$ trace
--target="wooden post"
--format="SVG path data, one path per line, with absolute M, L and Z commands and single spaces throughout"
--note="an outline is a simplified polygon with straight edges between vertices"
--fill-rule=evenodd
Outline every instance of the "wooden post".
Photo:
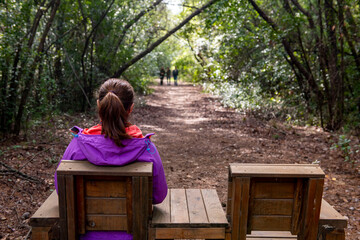
M 246 177 L 242 178 L 240 177 L 236 177 L 233 179 L 232 194 L 232 217 L 231 221 L 232 229 L 232 240 L 246 240 L 247 226 L 248 214 L 249 198 L 250 182 L 250 178 Z
M 305 195 L 304 204 L 304 216 L 302 224 L 300 233 L 298 235 L 298 240 L 315 240 L 317 239 L 319 219 L 322 199 L 324 180 L 323 178 L 309 178 L 307 186 L 307 190 Z
M 59 213 L 60 221 L 59 219 L 60 231 L 60 237 L 62 240 L 66 240 L 68 239 L 67 228 L 67 222 L 66 193 L 66 186 L 65 175 L 59 174 L 58 172 L 57 176 L 58 182 L 57 180 L 58 185 L 58 189 L 59 209 Z
M 133 240 L 146 240 L 148 236 L 147 237 L 148 223 L 148 218 L 149 214 L 148 207 L 149 192 L 148 183 L 148 177 L 133 177 L 132 180 L 133 203 L 133 230 L 134 228 L 133 235 Z

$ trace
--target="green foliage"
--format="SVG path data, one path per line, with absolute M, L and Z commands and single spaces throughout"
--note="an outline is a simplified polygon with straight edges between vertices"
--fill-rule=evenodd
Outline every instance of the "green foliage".
M 118 68 L 145 49 L 173 26 L 167 6 L 163 3 L 148 11 L 154 0 L 126 1 L 114 0 L 109 1 L 95 0 L 79 1 L 61 0 L 53 21 L 49 22 L 51 12 L 56 6 L 54 1 L 1 1 L 0 6 L 0 102 L 0 133 L 16 132 L 20 124 L 26 128 L 32 124 L 36 124 L 36 120 L 55 113 L 68 112 L 68 113 L 91 110 L 96 105 L 94 92 L 106 78 L 111 77 Z M 131 82 L 137 92 L 143 94 L 149 94 L 148 85 L 153 77 L 158 75 L 159 68 L 164 65 L 170 66 L 172 59 L 179 49 L 173 40 L 168 40 L 166 44 L 159 47 L 144 59 L 133 66 L 121 76 Z M 38 47 L 43 37 L 45 40 L 44 49 Z M 49 32 L 45 32 L 47 24 L 51 24 Z M 137 18 L 142 11 L 146 13 Z
M 351 139 L 347 138 L 347 136 L 345 135 L 339 135 L 339 137 L 338 142 L 334 143 L 331 148 L 332 149 L 339 149 L 341 152 L 343 156 L 345 161 L 350 162 L 353 164 L 354 167 L 356 161 L 355 158 L 355 154 L 358 154 L 360 151 L 360 145 L 356 146 L 352 146 L 351 143 Z
M 359 19 L 360 9 L 353 1 L 342 1 L 344 5 L 339 1 L 330 6 L 318 1 L 273 1 L 268 0 L 255 2 L 263 12 L 259 13 L 249 1 L 223 1 L 219 2 L 194 21 L 184 27 L 181 35 L 189 44 L 193 53 L 201 67 L 193 75 L 193 80 L 205 82 L 207 89 L 222 97 L 225 105 L 245 110 L 266 108 L 262 112 L 268 112 L 297 123 L 304 123 L 321 126 L 325 129 L 336 130 L 342 125 L 350 131 L 359 127 L 360 121 L 359 107 L 360 97 L 360 67 L 355 59 L 359 54 L 359 45 L 357 41 L 360 23 Z M 345 24 L 343 28 L 337 28 L 341 23 L 340 12 L 344 15 Z M 325 44 L 324 50 L 326 53 L 322 55 L 319 42 Z M 272 20 L 274 27 L 264 19 L 263 14 Z M 184 1 L 190 5 L 204 1 Z M 289 43 L 290 49 L 285 48 L 284 42 Z M 308 15 L 313 19 L 312 27 Z M 335 65 L 329 65 L 329 61 L 333 61 Z M 301 9 L 296 6 L 295 2 L 299 4 Z M 336 26 L 335 30 L 328 26 Z M 309 80 L 309 76 L 313 77 L 313 81 Z M 351 49 L 351 43 L 356 47 Z M 334 33 L 335 39 L 330 35 Z

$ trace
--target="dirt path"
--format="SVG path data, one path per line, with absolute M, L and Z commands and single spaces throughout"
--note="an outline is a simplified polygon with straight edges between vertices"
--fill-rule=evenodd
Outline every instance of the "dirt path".
M 170 86 L 161 86 L 155 85 L 153 94 L 141 99 L 134 110 L 132 121 L 142 129 L 143 133 L 157 133 L 152 138 L 158 149 L 163 161 L 169 187 L 188 188 L 216 188 L 223 205 L 226 203 L 228 164 L 233 162 L 262 163 L 311 163 L 318 160 L 326 174 L 324 198 L 344 215 L 349 216 L 349 225 L 346 231 L 347 239 L 359 240 L 360 230 L 359 218 L 360 198 L 359 173 L 342 159 L 339 153 L 329 150 L 335 139 L 329 134 L 315 128 L 296 127 L 273 121 L 263 121 L 222 107 L 216 98 L 201 92 L 201 88 L 190 85 Z M 28 233 L 28 218 L 48 196 L 53 189 L 53 174 L 56 167 L 56 161 L 60 159 L 68 143 L 72 138 L 68 131 L 69 127 L 75 124 L 82 127 L 89 127 L 97 123 L 97 118 L 81 115 L 74 117 L 65 115 L 60 118 L 52 119 L 28 132 L 28 142 L 5 142 L 0 148 L 0 161 L 30 176 L 41 180 L 41 183 L 31 182 L 14 174 L 0 175 L 0 239 L 20 239 Z M 0 170 L 5 170 L 0 165 Z
M 267 122 L 255 119 L 246 115 L 238 113 L 233 110 L 222 107 L 218 100 L 210 95 L 202 93 L 200 88 L 189 85 L 176 86 L 154 86 L 154 93 L 146 98 L 147 105 L 138 109 L 133 118 L 145 133 L 155 132 L 156 134 L 152 139 L 156 145 L 161 155 L 165 169 L 169 187 L 188 188 L 216 188 L 224 207 L 226 203 L 228 164 L 236 162 L 253 163 L 311 163 L 317 160 L 326 174 L 324 198 L 344 215 L 348 216 L 350 220 L 347 232 L 347 239 L 360 239 L 359 211 L 360 207 L 359 200 L 360 196 L 359 175 L 349 164 L 345 164 L 343 158 L 330 149 L 333 139 L 331 135 L 316 128 L 310 128 L 294 127 L 273 121 Z

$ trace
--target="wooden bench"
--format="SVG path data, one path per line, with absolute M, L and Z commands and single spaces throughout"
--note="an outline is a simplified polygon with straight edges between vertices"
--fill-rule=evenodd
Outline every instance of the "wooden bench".
M 58 180 L 58 205 L 60 233 L 60 239 L 78 239 L 80 234 L 84 234 L 88 231 L 125 231 L 133 234 L 133 240 L 143 240 L 147 238 L 148 232 L 148 224 L 152 211 L 152 163 L 138 162 L 128 165 L 120 167 L 113 167 L 96 166 L 86 161 L 62 161 L 57 170 Z M 30 221 L 34 230 L 33 239 L 53 239 L 49 226 L 52 224 L 56 214 L 53 214 L 54 218 L 42 219 L 46 217 L 45 212 L 55 212 L 56 206 L 54 193 L 32 217 Z
M 318 165 L 300 164 L 230 164 L 229 171 L 228 199 L 227 204 L 227 215 L 230 222 L 230 235 L 229 239 L 239 239 L 243 240 L 248 239 L 262 239 L 269 237 L 272 239 L 295 239 L 314 240 L 320 237 L 322 227 L 330 223 L 336 231 L 326 233 L 323 239 L 345 239 L 344 230 L 346 218 L 343 217 L 322 199 L 324 176 L 325 175 Z
M 166 198 L 161 204 L 154 206 L 152 220 L 150 224 L 149 237 L 150 240 L 157 239 L 225 239 L 225 231 L 228 225 L 228 222 L 215 189 L 170 189 Z
M 74 239 L 85 231 L 111 228 L 129 231 L 133 229 L 134 239 L 147 239 L 147 233 L 150 239 L 198 238 L 215 239 L 235 239 L 264 240 L 264 238 L 277 239 L 311 239 L 330 240 L 341 240 L 345 239 L 344 229 L 347 225 L 347 218 L 342 216 L 322 198 L 323 171 L 316 165 L 230 164 L 227 210 L 226 214 L 230 221 L 230 227 L 227 221 L 215 189 L 170 189 L 167 197 L 162 204 L 153 206 L 153 215 L 151 219 L 151 185 L 152 167 L 151 163 L 136 163 L 122 167 L 105 167 L 95 166 L 85 161 L 64 161 L 59 168 L 59 181 L 60 205 L 55 191 L 49 197 L 30 219 L 30 224 L 33 228 L 32 239 L 59 239 L 59 232 L 61 220 L 61 239 Z M 121 189 L 122 193 L 117 192 L 113 189 Z M 115 209 L 115 216 L 109 215 Z M 59 205 L 63 210 L 59 215 Z M 103 200 L 108 203 L 98 203 Z M 110 221 L 109 217 L 116 217 Z

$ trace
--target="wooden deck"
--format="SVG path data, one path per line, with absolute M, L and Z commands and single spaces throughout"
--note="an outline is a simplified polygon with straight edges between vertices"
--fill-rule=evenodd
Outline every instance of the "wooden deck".
M 152 223 L 151 221 L 150 239 L 184 239 L 188 238 L 225 239 L 225 228 L 229 225 L 215 189 L 170 189 L 166 198 L 163 203 L 154 206 Z

